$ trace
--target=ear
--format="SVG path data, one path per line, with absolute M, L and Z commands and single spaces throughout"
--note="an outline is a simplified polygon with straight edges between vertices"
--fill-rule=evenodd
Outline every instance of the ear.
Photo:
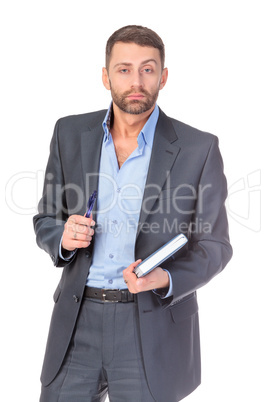
M 160 85 L 159 89 L 161 90 L 165 85 L 167 81 L 168 77 L 168 69 L 166 68 L 164 68 L 162 72 L 161 81 L 160 80 Z
M 103 67 L 102 70 L 102 80 L 103 84 L 107 90 L 110 90 L 110 87 L 108 73 L 106 67 Z

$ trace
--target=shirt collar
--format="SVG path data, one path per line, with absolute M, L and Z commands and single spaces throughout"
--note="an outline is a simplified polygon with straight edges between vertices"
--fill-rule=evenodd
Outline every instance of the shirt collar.
M 139 143 L 141 136 L 146 143 L 151 149 L 152 147 L 155 130 L 159 115 L 159 108 L 157 104 L 156 104 L 154 109 L 149 118 L 142 129 L 138 137 L 138 143 Z M 113 102 L 111 102 L 103 122 L 102 124 L 104 132 L 104 142 L 105 142 L 109 139 L 110 131 L 110 124 L 112 116 L 113 110 Z
M 110 124 L 111 118 L 113 111 L 112 102 L 111 102 L 106 114 L 104 120 L 102 124 L 104 131 L 104 142 L 105 142 L 109 139 L 110 131 Z

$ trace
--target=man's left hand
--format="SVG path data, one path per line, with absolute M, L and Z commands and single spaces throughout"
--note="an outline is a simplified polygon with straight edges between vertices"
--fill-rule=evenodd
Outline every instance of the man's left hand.
M 146 291 L 163 288 L 168 288 L 170 283 L 168 273 L 159 267 L 156 268 L 144 277 L 138 278 L 134 272 L 135 267 L 142 261 L 138 260 L 130 265 L 123 271 L 124 280 L 127 286 L 129 291 L 134 294 L 141 292 Z

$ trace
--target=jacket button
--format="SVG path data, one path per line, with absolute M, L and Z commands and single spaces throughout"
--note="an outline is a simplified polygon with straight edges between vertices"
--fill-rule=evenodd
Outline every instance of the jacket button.
M 80 302 L 79 301 L 79 297 L 75 295 L 73 295 L 73 298 L 76 303 Z
M 88 250 L 85 254 L 86 257 L 89 258 L 91 257 L 91 254 Z

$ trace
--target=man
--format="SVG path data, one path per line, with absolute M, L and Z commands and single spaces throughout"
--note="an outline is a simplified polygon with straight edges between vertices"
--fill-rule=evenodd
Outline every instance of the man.
M 63 118 L 56 123 L 46 174 L 43 196 L 39 205 L 39 214 L 33 218 L 38 245 L 50 254 L 55 266 L 64 267 L 62 277 L 54 295 L 55 303 L 42 372 L 41 402 L 103 401 L 108 393 L 110 401 L 148 401 L 168 402 L 181 400 L 200 384 L 200 356 L 198 310 L 196 291 L 224 268 L 232 254 L 228 236 L 227 218 L 224 204 L 227 193 L 222 161 L 216 136 L 199 131 L 165 115 L 156 104 L 158 93 L 166 84 L 168 71 L 164 66 L 164 46 L 160 37 L 149 29 L 139 26 L 126 26 L 117 31 L 109 38 L 106 48 L 106 65 L 102 74 L 104 86 L 111 91 L 112 102 L 108 110 Z M 138 279 L 133 270 L 137 264 L 179 233 L 183 233 L 189 238 L 186 246 L 146 276 Z M 88 198 L 96 190 L 98 194 L 92 215 L 85 216 Z

